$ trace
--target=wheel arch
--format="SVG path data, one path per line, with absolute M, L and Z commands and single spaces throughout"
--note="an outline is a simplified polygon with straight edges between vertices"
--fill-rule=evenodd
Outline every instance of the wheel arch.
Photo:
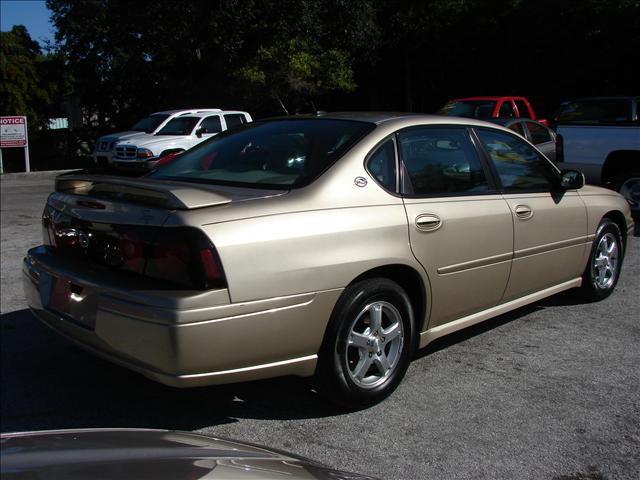
M 347 287 L 365 279 L 379 277 L 386 278 L 395 282 L 402 287 L 409 297 L 416 324 L 416 337 L 419 338 L 419 333 L 423 331 L 427 323 L 427 310 L 428 304 L 427 287 L 423 278 L 417 270 L 410 266 L 402 264 L 390 264 L 376 267 L 362 273 L 351 281 Z
M 603 219 L 607 218 L 614 222 L 618 227 L 620 231 L 621 236 L 624 250 L 626 253 L 627 241 L 627 223 L 625 217 L 623 213 L 617 210 L 613 210 L 606 213 L 603 217 Z
M 618 150 L 609 153 L 603 165 L 601 178 L 601 182 L 604 186 L 614 181 L 620 171 L 636 172 L 640 172 L 640 151 L 636 150 Z

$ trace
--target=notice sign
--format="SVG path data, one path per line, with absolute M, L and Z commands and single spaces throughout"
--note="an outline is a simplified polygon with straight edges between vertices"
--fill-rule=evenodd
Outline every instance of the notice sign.
M 0 147 L 4 148 L 7 147 L 26 147 L 28 143 L 27 138 L 27 120 L 25 116 L 14 116 L 10 117 L 0 117 Z

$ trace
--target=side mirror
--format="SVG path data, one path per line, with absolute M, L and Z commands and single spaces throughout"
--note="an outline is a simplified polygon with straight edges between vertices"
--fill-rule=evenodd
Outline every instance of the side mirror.
M 569 190 L 579 189 L 583 187 L 585 183 L 585 178 L 583 173 L 575 170 L 562 170 L 561 172 L 560 185 L 562 189 Z
M 205 134 L 205 128 L 202 126 L 201 126 L 197 128 L 195 132 L 196 137 L 201 138 L 203 134 L 204 132 Z

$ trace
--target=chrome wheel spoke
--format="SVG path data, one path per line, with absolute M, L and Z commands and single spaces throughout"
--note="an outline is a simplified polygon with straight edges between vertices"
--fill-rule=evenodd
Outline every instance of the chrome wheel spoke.
M 401 327 L 401 323 L 397 322 L 391 326 L 381 331 L 383 336 L 385 344 L 389 344 L 390 343 L 400 336 L 402 332 Z
M 354 369 L 352 373 L 354 377 L 358 380 L 362 381 L 369 369 L 372 363 L 372 357 L 367 354 L 361 356 L 360 360 Z
M 388 358 L 383 349 L 381 353 L 382 354 L 373 356 L 373 362 L 376 366 L 381 374 L 384 375 L 390 370 L 391 366 Z
M 379 331 L 381 329 L 382 317 L 382 304 L 374 304 L 370 309 L 370 327 L 373 332 Z
M 357 348 L 362 351 L 366 351 L 369 346 L 369 337 L 366 335 L 351 331 L 350 338 L 347 345 Z

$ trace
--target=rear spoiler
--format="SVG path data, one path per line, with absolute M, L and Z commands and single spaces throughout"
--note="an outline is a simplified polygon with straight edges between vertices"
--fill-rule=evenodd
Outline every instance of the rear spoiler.
M 119 200 L 176 210 L 186 210 L 226 204 L 232 201 L 230 197 L 206 187 L 190 183 L 160 181 L 149 179 L 137 179 L 103 175 L 79 174 L 63 174 L 55 178 L 55 191 L 60 192 L 106 199 Z

